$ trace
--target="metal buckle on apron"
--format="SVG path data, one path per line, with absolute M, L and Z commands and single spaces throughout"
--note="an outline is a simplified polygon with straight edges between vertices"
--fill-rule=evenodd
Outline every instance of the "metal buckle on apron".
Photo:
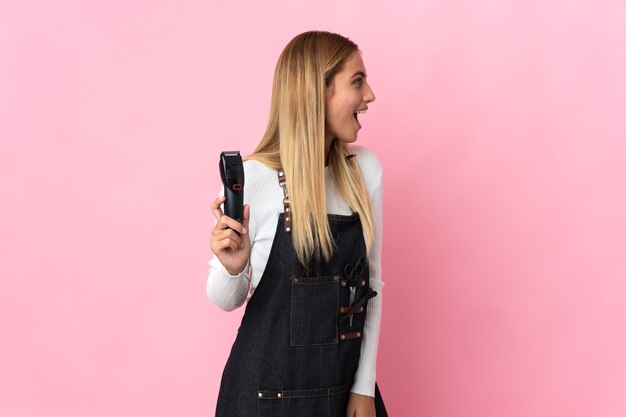
M 283 197 L 284 211 L 284 227 L 286 232 L 290 232 L 292 225 L 290 209 L 290 202 L 288 196 L 287 189 L 286 178 L 282 169 L 278 171 L 279 184 L 283 190 L 284 198 Z

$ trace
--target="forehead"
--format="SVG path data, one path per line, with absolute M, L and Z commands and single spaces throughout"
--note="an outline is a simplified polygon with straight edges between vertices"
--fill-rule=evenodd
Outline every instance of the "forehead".
M 349 78 L 359 72 L 366 73 L 364 63 L 360 51 L 354 51 L 346 60 L 343 67 L 341 71 L 336 74 L 336 77 Z

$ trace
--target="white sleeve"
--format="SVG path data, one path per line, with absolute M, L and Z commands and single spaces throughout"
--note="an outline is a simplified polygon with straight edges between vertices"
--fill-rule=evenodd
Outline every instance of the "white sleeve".
M 377 292 L 377 296 L 368 301 L 365 323 L 361 348 L 361 355 L 354 382 L 350 391 L 355 393 L 375 397 L 376 367 L 376 360 L 381 322 L 382 304 L 382 289 L 385 284 L 381 278 L 382 269 L 381 264 L 383 217 L 382 207 L 383 201 L 382 170 L 379 165 L 377 170 L 368 170 L 364 175 L 373 174 L 378 176 L 378 182 L 371 195 L 373 209 L 375 217 L 375 231 L 370 253 L 369 263 L 370 287 Z
M 210 269 L 206 287 L 208 297 L 220 308 L 226 311 L 231 311 L 243 305 L 247 297 L 250 284 L 250 278 L 247 265 L 241 273 L 233 276 L 229 274 L 216 256 L 209 262 Z

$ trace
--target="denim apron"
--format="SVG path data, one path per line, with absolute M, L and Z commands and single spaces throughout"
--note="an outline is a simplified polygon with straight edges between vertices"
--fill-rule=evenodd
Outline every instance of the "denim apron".
M 216 417 L 345 417 L 348 396 L 358 364 L 368 300 L 377 294 L 370 287 L 365 244 L 358 214 L 346 215 L 328 215 L 331 231 L 337 245 L 330 262 L 313 262 L 306 268 L 299 262 L 292 243 L 288 203 L 284 212 L 279 215 L 276 233 L 263 276 L 249 301 L 222 376 L 216 411 Z M 377 417 L 387 417 L 377 384 L 375 401 Z

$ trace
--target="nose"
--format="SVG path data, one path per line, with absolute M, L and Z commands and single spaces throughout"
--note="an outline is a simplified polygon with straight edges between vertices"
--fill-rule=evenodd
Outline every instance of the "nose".
M 368 103 L 370 103 L 374 101 L 376 97 L 375 96 L 373 91 L 370 85 L 368 83 L 367 86 L 366 92 L 363 98 L 364 101 Z

